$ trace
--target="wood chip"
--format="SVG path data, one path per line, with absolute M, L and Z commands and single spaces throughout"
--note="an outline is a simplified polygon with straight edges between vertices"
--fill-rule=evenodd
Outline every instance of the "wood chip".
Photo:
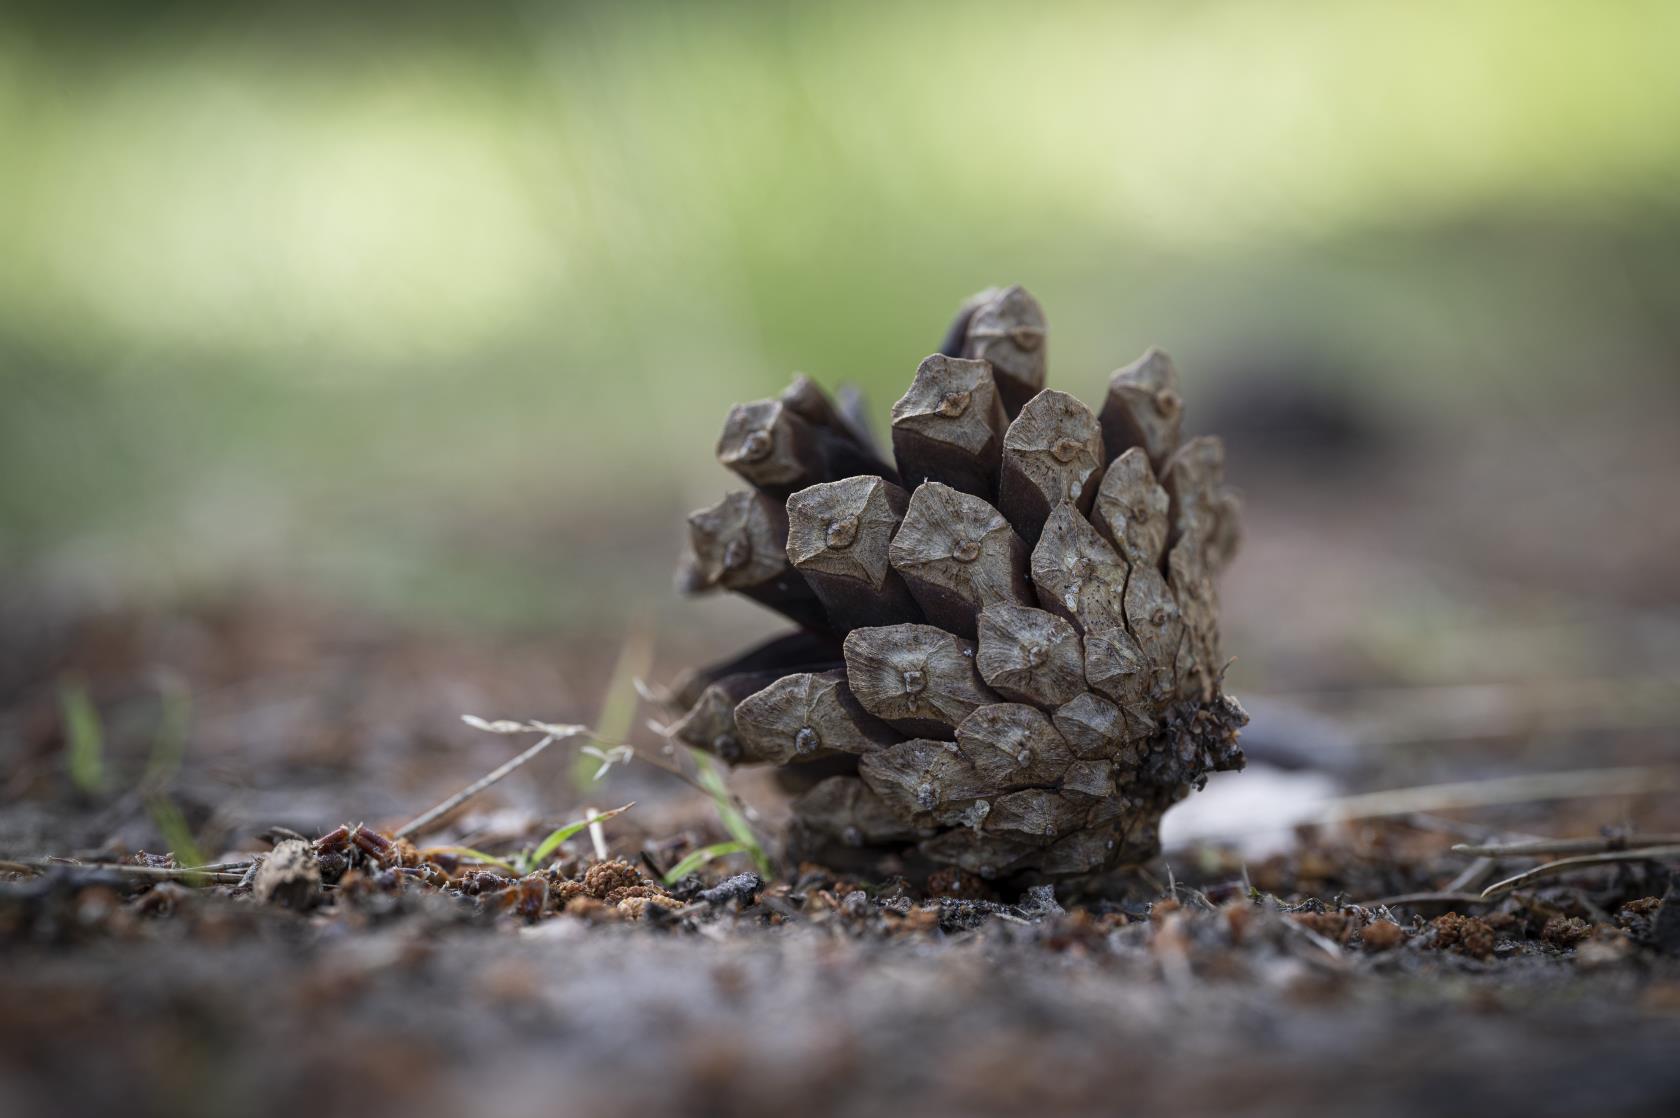
M 306 840 L 288 839 L 279 843 L 262 860 L 252 878 L 252 895 L 256 900 L 301 912 L 314 908 L 322 898 L 322 880 L 313 845 Z

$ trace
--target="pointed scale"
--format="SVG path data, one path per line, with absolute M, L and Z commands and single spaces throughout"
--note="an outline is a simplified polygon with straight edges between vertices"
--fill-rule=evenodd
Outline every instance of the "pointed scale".
M 677 578 L 683 591 L 700 594 L 720 588 L 733 590 L 779 612 L 803 626 L 819 628 L 826 624 L 826 615 L 814 591 L 789 562 L 786 551 L 788 526 L 785 509 L 778 500 L 757 492 L 739 491 L 726 495 L 717 505 L 691 513 L 688 519 L 690 548 Z
M 1019 285 L 1004 289 L 973 309 L 965 325 L 961 357 L 988 361 L 992 367 L 1006 412 L 1012 418 L 1043 388 L 1046 381 L 1047 329 L 1043 310 L 1036 299 Z
M 1108 392 L 1100 414 L 1103 437 L 1109 454 L 1117 456 L 1130 447 L 1142 447 L 1156 470 L 1161 470 L 1179 445 L 1183 406 L 1179 393 L 1176 369 L 1170 357 L 1159 348 L 1152 348 L 1136 361 L 1111 374 Z
M 972 640 L 976 635 L 979 611 L 993 604 L 1030 604 L 1034 598 L 1027 577 L 1027 547 L 1005 518 L 985 501 L 936 482 L 926 482 L 915 491 L 889 550 L 890 559 L 930 622 Z
M 1064 503 L 1053 513 L 1031 557 L 1031 574 L 1041 606 L 1069 620 L 1080 631 L 1126 628 L 1125 601 L 1128 567 L 1092 525 L 1070 505 Z
M 832 627 L 842 634 L 855 628 L 921 620 L 922 613 L 899 573 L 890 566 L 889 551 L 910 500 L 903 490 L 879 477 L 859 476 L 802 489 L 787 499 L 788 534 L 785 554 L 822 602 Z
M 783 764 L 810 761 L 836 754 L 864 754 L 902 740 L 899 734 L 867 712 L 851 693 L 843 670 L 820 673 L 798 673 L 787 676 L 742 699 L 734 711 L 736 735 L 741 747 L 742 762 Z
M 1050 513 L 1060 504 L 1070 501 L 1082 515 L 1090 511 L 1106 461 L 1100 426 L 1089 408 L 1069 394 L 1046 389 L 1027 403 L 1005 434 L 998 507 L 1029 544 L 1035 543 Z
M 853 630 L 843 644 L 849 688 L 866 710 L 903 733 L 948 738 L 975 708 L 998 701 L 998 697 L 985 687 L 974 664 L 974 646 L 950 633 L 929 625 L 904 624 Z
M 989 363 L 933 354 L 921 363 L 909 388 L 892 408 L 892 437 L 895 458 L 906 485 L 913 489 L 929 479 L 989 500 L 996 491 L 1001 460 L 1003 435 L 1008 424 Z
M 1107 467 L 1096 496 L 1091 519 L 1129 565 L 1143 564 L 1158 567 L 1162 564 L 1168 536 L 1170 503 L 1167 491 L 1157 482 L 1146 454 L 1139 446 L 1126 450 Z
M 1025 606 L 1000 604 L 988 607 L 979 617 L 976 663 L 983 678 L 993 690 L 1013 701 L 1053 710 L 1086 688 L 1085 669 L 1079 635 L 1068 620 L 1046 611 Z

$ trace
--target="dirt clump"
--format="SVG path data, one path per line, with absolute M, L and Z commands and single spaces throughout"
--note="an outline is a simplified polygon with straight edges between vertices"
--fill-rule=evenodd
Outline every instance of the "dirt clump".
M 1467 917 L 1455 912 L 1450 912 L 1431 921 L 1430 928 L 1433 934 L 1432 945 L 1438 950 L 1451 950 L 1471 958 L 1486 959 L 1492 955 L 1495 947 L 1495 934 L 1493 928 L 1484 920 L 1474 917 Z

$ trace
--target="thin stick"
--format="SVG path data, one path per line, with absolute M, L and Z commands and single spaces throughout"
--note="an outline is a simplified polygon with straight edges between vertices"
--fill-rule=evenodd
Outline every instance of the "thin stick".
M 392 834 L 394 838 L 403 838 L 418 832 L 472 797 L 497 783 L 539 755 L 558 739 L 555 735 L 549 734 L 525 751 L 402 826 Z M 587 732 L 580 729 L 574 736 Z
M 241 860 L 186 867 L 189 872 L 207 873 L 220 872 L 242 872 L 250 868 L 254 862 L 250 860 Z
M 112 863 L 91 863 L 59 858 L 38 858 L 0 862 L 0 867 L 13 872 L 32 872 L 37 874 L 56 867 L 64 866 L 115 873 L 123 876 L 192 882 L 208 882 L 222 884 L 238 884 L 243 878 L 243 874 L 222 872 L 209 872 L 188 868 L 176 868 L 141 866 Z
M 1443 904 L 1472 904 L 1479 905 L 1489 903 L 1489 898 L 1472 893 L 1438 891 L 1440 892 L 1422 892 L 1388 897 L 1363 903 L 1362 907 L 1387 907 L 1436 903 Z
M 1648 847 L 1631 850 L 1605 852 L 1562 859 L 1540 865 L 1489 886 L 1482 894 L 1483 898 L 1497 897 L 1531 880 L 1564 873 L 1577 869 L 1617 863 L 1674 859 L 1680 858 L 1680 844 Z
M 1655 834 L 1563 839 L 1544 838 L 1514 842 L 1481 844 L 1461 843 L 1452 847 L 1454 852 L 1487 857 L 1521 857 L 1551 855 L 1569 855 L 1624 850 L 1638 847 L 1680 844 L 1680 834 Z
M 603 825 L 599 822 L 600 814 L 595 808 L 591 807 L 586 809 L 586 816 L 589 821 L 588 832 L 598 860 L 605 861 L 609 859 L 609 851 L 606 840 Z

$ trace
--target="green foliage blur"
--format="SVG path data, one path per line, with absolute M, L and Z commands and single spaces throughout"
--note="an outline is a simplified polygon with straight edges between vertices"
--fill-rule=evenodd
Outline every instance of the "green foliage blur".
M 709 450 L 727 404 L 776 391 L 794 369 L 860 384 L 881 417 L 963 296 L 990 283 L 1025 282 L 1049 310 L 1054 384 L 1093 397 L 1107 372 L 1157 342 L 1179 359 L 1193 404 L 1275 354 L 1385 412 L 1447 423 L 1471 401 L 1508 400 L 1565 414 L 1599 394 L 1670 376 L 1680 350 L 1680 65 L 1680 5 L 1669 2 L 1204 2 L 1174 3 L 401 5 L 12 4 L 0 21 L 0 572 L 19 583 L 122 595 L 184 595 L 258 576 L 408 609 L 518 622 L 624 609 L 611 587 L 666 577 L 680 512 L 724 491 Z

